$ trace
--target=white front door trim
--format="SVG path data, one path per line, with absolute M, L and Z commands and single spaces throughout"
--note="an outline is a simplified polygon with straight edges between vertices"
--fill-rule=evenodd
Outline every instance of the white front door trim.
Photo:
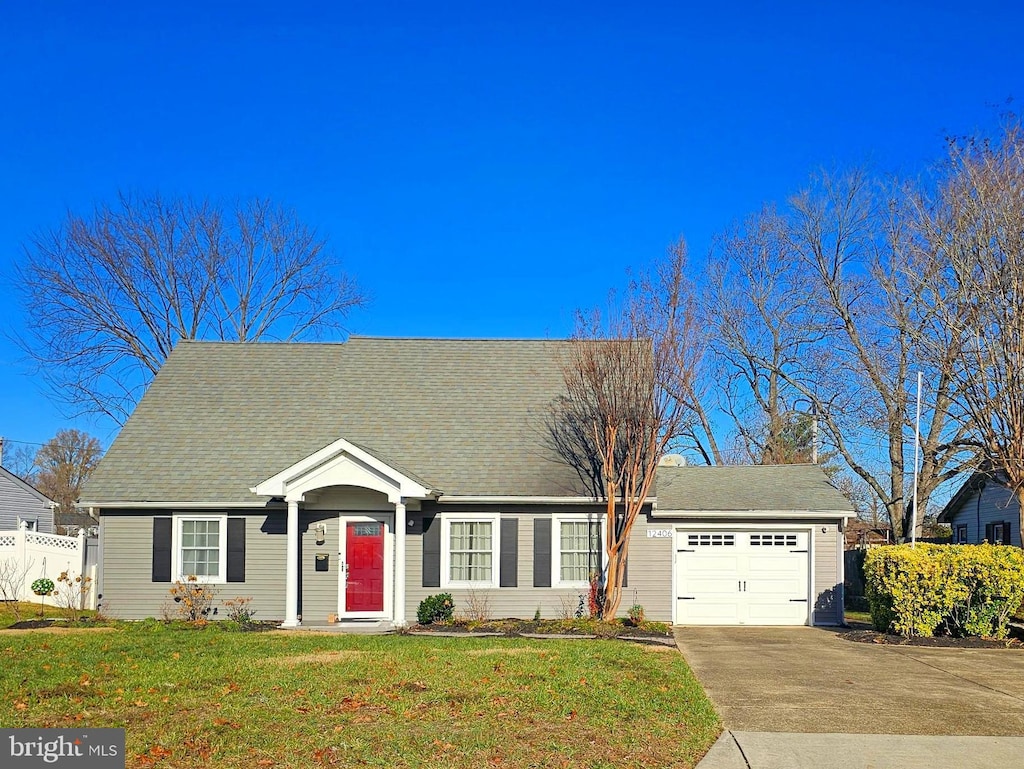
M 395 550 L 395 515 L 388 513 L 345 513 L 339 513 L 338 522 L 339 529 L 338 578 L 338 616 L 342 619 L 393 619 L 394 600 Z M 384 597 L 383 610 L 376 612 L 358 611 L 352 612 L 346 609 L 345 600 L 348 569 L 346 561 L 347 556 L 346 544 L 347 524 L 355 522 L 376 522 L 384 525 L 384 561 L 383 565 Z

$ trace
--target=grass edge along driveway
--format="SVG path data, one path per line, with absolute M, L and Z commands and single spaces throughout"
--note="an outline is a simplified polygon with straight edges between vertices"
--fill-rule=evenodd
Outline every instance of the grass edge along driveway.
M 713 708 L 676 648 L 615 641 L 441 638 L 273 633 L 229 633 L 210 627 L 200 630 L 169 628 L 156 623 L 132 623 L 115 627 L 107 633 L 0 633 L 0 648 L 5 656 L 0 727 L 126 727 L 128 767 L 378 766 L 399 767 L 633 767 L 694 766 L 722 729 Z

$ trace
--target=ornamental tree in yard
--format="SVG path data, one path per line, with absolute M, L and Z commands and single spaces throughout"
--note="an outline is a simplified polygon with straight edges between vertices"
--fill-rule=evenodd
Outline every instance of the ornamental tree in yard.
M 605 500 L 604 545 L 606 559 L 600 612 L 603 619 L 614 619 L 619 608 L 630 532 L 650 493 L 659 459 L 693 416 L 687 403 L 693 391 L 694 371 L 699 361 L 694 293 L 687 275 L 686 244 L 679 240 L 656 271 L 631 282 L 620 306 L 608 314 L 579 315 L 574 337 L 563 350 L 561 362 L 565 391 L 553 404 L 546 423 L 549 442 L 564 461 L 574 468 L 596 498 Z

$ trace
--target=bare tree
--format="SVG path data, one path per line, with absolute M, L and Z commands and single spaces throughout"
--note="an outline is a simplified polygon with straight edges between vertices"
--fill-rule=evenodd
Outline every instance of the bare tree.
M 924 370 L 933 386 L 922 436 L 923 461 L 918 495 L 925 504 L 937 487 L 960 471 L 972 455 L 964 452 L 963 431 L 949 419 L 951 382 L 944 372 L 955 349 L 921 348 L 918 341 L 926 322 L 917 309 L 914 287 L 904 268 L 909 241 L 904 190 L 881 185 L 859 170 L 841 176 L 823 175 L 779 212 L 769 208 L 721 240 L 717 260 L 712 262 L 712 296 L 720 318 L 716 349 L 731 415 L 753 461 L 786 461 L 799 401 L 819 417 L 824 441 L 870 489 L 898 534 L 908 533 L 912 512 L 908 496 L 912 468 L 906 455 L 907 435 L 912 426 L 914 372 Z
M 37 489 L 58 504 L 55 510 L 57 526 L 64 526 L 66 517 L 77 512 L 76 503 L 80 496 L 81 487 L 98 464 L 103 452 L 97 439 L 75 429 L 64 429 L 39 449 L 35 457 Z
M 2 466 L 7 470 L 30 484 L 35 484 L 35 458 L 36 450 L 29 444 L 0 439 L 2 443 Z
M 708 262 L 705 317 L 715 319 L 712 352 L 715 379 L 719 384 L 719 405 L 733 425 L 743 463 L 777 464 L 811 460 L 808 452 L 794 452 L 793 431 L 800 419 L 796 401 L 802 392 L 787 379 L 824 335 L 813 283 L 808 281 L 799 254 L 789 241 L 786 221 L 774 208 L 768 207 L 718 237 Z
M 997 481 L 1008 484 L 1021 506 L 1017 533 L 1024 548 L 1024 314 L 1024 139 L 1019 122 L 1010 122 L 996 140 L 951 140 L 948 161 L 934 196 L 919 198 L 915 258 L 908 272 L 926 300 L 931 324 L 920 340 L 934 349 L 957 351 L 947 359 L 945 373 L 953 384 L 954 415 L 981 449 L 983 465 Z
M 606 566 L 601 616 L 613 620 L 621 602 L 624 570 L 631 530 L 649 495 L 660 457 L 693 415 L 675 394 L 690 391 L 699 352 L 696 309 L 691 285 L 686 274 L 686 247 L 680 240 L 656 272 L 633 282 L 621 310 L 608 316 L 581 316 L 574 339 L 565 350 L 562 362 L 565 392 L 552 406 L 548 424 L 550 442 L 563 459 L 575 469 L 597 497 L 606 500 L 604 527 Z
M 20 622 L 22 617 L 19 602 L 25 590 L 25 584 L 34 564 L 34 559 L 21 560 L 17 557 L 12 557 L 0 561 L 0 597 L 10 608 L 16 622 Z
M 40 365 L 42 374 L 57 396 L 78 411 L 103 413 L 122 424 L 145 387 L 179 339 L 206 339 L 252 341 L 263 339 L 292 340 L 340 329 L 346 314 L 365 300 L 328 250 L 326 240 L 289 211 L 258 199 L 227 208 L 206 201 L 122 195 L 114 205 L 101 205 L 88 217 L 69 214 L 61 228 L 37 235 L 26 247 L 15 280 L 26 312 L 28 335 L 19 341 L 26 354 Z

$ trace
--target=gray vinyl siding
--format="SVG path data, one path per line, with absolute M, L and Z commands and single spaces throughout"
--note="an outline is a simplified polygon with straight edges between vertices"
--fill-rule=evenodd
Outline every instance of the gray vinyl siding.
M 1011 523 L 1011 544 L 1020 544 L 1019 507 L 1012 491 L 993 482 L 987 482 L 981 492 L 975 491 L 968 496 L 951 519 L 953 541 L 956 542 L 956 530 L 958 526 L 967 525 L 967 542 L 976 544 L 985 539 L 986 525 L 1006 521 Z
M 491 618 L 517 618 L 532 619 L 539 609 L 542 618 L 556 618 L 575 612 L 581 596 L 587 592 L 582 588 L 533 587 L 534 567 L 534 520 L 538 517 L 548 518 L 558 514 L 584 513 L 589 511 L 577 507 L 500 511 L 501 519 L 514 519 L 518 521 L 518 546 L 517 553 L 518 587 L 472 590 L 438 587 L 422 588 L 422 534 L 412 534 L 407 537 L 406 552 L 407 585 L 406 590 L 406 614 L 408 621 L 414 622 L 418 605 L 426 596 L 449 591 L 454 599 L 456 612 L 467 612 L 473 600 L 486 601 Z M 670 561 L 661 586 L 656 585 L 657 566 L 644 562 L 649 556 L 645 541 L 640 544 L 636 553 L 632 551 L 635 533 L 631 539 L 627 586 L 619 612 L 623 616 L 633 603 L 636 589 L 636 601 L 644 605 L 649 619 L 670 621 L 669 600 L 671 566 Z M 444 509 L 446 515 L 494 512 L 482 508 L 460 510 Z M 410 520 L 421 521 L 422 513 L 409 515 Z M 553 536 L 553 545 L 557 547 L 557 536 Z M 422 526 L 415 526 L 416 531 L 422 531 Z
M 8 477 L 5 472 L 0 472 L 0 531 L 12 531 L 18 528 L 20 520 L 36 521 L 36 531 L 47 533 L 53 533 L 53 512 L 48 503 L 16 481 Z
M 812 564 L 814 593 L 811 598 L 813 602 L 813 620 L 815 625 L 839 625 L 844 621 L 843 610 L 842 584 L 843 580 L 840 571 L 839 528 L 838 523 L 825 521 L 813 524 Z
M 339 606 L 339 566 L 340 526 L 337 512 L 300 512 L 299 529 L 301 533 L 299 558 L 301 566 L 299 592 L 300 597 L 299 612 L 304 623 L 319 624 L 328 622 L 328 614 L 337 614 Z M 317 554 L 326 554 L 328 558 L 328 572 L 316 572 L 315 567 Z M 326 526 L 325 538 L 322 545 L 317 544 L 314 525 L 322 521 Z M 286 588 L 283 569 L 281 579 L 276 586 L 277 591 L 282 597 Z
M 173 515 L 175 511 L 101 511 L 101 537 L 102 611 L 109 616 L 122 619 L 173 616 L 175 604 L 171 601 L 169 591 L 173 583 L 151 581 L 152 567 L 153 517 Z M 280 620 L 284 618 L 286 538 L 283 511 L 187 511 L 197 515 L 210 514 L 244 517 L 246 521 L 245 582 L 215 584 L 217 619 L 224 614 L 223 600 L 237 597 L 251 597 L 257 620 Z
M 438 587 L 422 588 L 422 534 L 409 535 L 406 545 L 407 583 L 406 592 L 406 617 L 411 622 L 415 622 L 417 606 L 426 596 L 449 591 L 454 599 L 456 613 L 468 611 L 472 600 L 486 601 L 491 618 L 533 618 L 538 608 L 543 618 L 558 618 L 567 611 L 571 614 L 577 606 L 580 589 L 533 588 L 533 568 L 534 518 L 545 513 L 510 512 L 501 514 L 502 518 L 518 519 L 517 587 L 491 588 L 473 590 Z M 475 508 L 476 514 L 485 511 Z M 455 514 L 462 511 L 451 511 Z

